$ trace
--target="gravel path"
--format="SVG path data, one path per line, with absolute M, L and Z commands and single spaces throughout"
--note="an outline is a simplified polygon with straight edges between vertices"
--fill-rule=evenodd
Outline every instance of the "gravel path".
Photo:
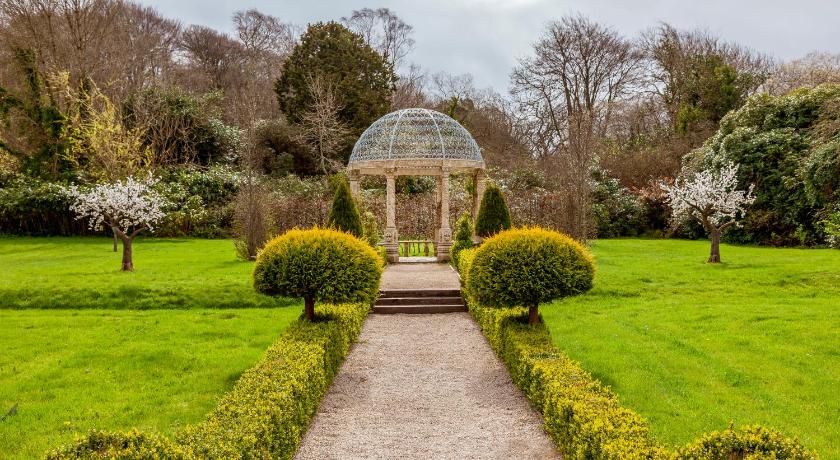
M 467 458 L 560 458 L 541 426 L 541 419 L 511 381 L 507 371 L 495 356 L 475 323 L 466 313 L 430 315 L 370 315 L 366 321 L 358 343 L 354 345 L 304 438 L 296 459 L 410 458 L 414 459 Z
M 460 289 L 460 280 L 458 275 L 450 265 L 446 264 L 413 263 L 401 263 L 397 264 L 389 264 L 383 274 L 380 283 L 380 290 L 397 289 Z

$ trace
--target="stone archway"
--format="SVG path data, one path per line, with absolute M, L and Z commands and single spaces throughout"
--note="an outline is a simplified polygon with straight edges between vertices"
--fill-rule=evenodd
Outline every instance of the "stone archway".
M 468 131 L 455 120 L 441 113 L 426 109 L 418 108 L 401 110 L 387 114 L 372 124 L 360 137 L 354 147 L 347 169 L 352 194 L 357 195 L 359 190 L 359 181 L 363 175 L 385 176 L 386 182 L 386 222 L 384 234 L 384 244 L 389 262 L 399 262 L 399 237 L 396 225 L 396 197 L 395 182 L 398 175 L 433 176 L 437 179 L 436 196 L 438 220 L 435 237 L 436 259 L 441 262 L 449 260 L 449 250 L 452 243 L 452 231 L 449 220 L 450 188 L 450 176 L 457 174 L 472 174 L 476 189 L 472 211 L 473 220 L 477 215 L 479 200 L 483 193 L 485 165 L 478 146 Z

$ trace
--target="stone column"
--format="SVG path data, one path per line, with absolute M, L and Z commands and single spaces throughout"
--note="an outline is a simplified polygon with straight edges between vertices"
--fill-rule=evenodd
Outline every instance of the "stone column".
M 384 234 L 384 244 L 388 261 L 394 263 L 399 261 L 399 246 L 398 235 L 395 223 L 395 177 L 393 169 L 386 171 L 386 226 Z
M 438 241 L 436 249 L 437 260 L 441 262 L 449 261 L 450 257 L 449 253 L 452 242 L 452 236 L 449 221 L 449 198 L 450 191 L 449 176 L 450 172 L 448 168 L 443 168 L 439 184 L 440 184 L 441 205 L 440 208 L 440 227 L 438 231 Z
M 439 233 L 440 225 L 441 208 L 442 190 L 442 179 L 441 175 L 436 177 L 435 200 L 435 209 L 434 216 L 435 214 L 434 231 L 434 242 L 436 247 L 438 243 L 440 236 L 440 231 Z
M 486 184 L 484 171 L 478 168 L 474 174 L 475 191 L 475 195 L 473 198 L 472 221 L 473 225 L 473 240 L 476 244 L 482 240 L 475 232 L 475 225 L 477 221 L 478 215 Z
M 353 170 L 348 173 L 349 184 L 351 193 L 354 198 L 359 199 L 359 178 L 360 174 L 357 170 Z

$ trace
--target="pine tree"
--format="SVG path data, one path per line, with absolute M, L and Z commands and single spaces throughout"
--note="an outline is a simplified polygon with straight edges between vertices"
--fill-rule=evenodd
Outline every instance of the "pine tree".
M 490 184 L 486 189 L 482 198 L 476 223 L 476 235 L 483 237 L 489 237 L 503 230 L 511 228 L 511 220 L 509 211 L 501 191 L 496 185 Z
M 357 237 L 362 237 L 364 233 L 363 227 L 359 211 L 355 201 L 351 193 L 347 180 L 343 179 L 336 181 L 336 191 L 334 196 L 330 213 L 327 222 L 327 226 L 349 233 Z

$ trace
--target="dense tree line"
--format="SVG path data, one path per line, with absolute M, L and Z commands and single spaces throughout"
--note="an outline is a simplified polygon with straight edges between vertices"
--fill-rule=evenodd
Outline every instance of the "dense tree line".
M 763 97 L 782 96 L 796 88 L 840 81 L 840 61 L 836 55 L 815 52 L 786 64 L 702 30 L 684 30 L 662 23 L 631 38 L 581 15 L 569 15 L 547 24 L 528 55 L 512 69 L 508 94 L 475 87 L 472 75 L 431 74 L 412 62 L 413 27 L 387 8 L 355 10 L 335 21 L 299 26 L 253 9 L 235 12 L 230 33 L 178 22 L 147 7 L 123 0 L 0 0 L 0 188 L 21 182 L 19 176 L 46 181 L 89 183 L 117 180 L 147 170 L 198 169 L 228 165 L 243 174 L 253 193 L 265 176 L 320 176 L 341 170 L 358 135 L 375 119 L 393 109 L 420 106 L 445 112 L 467 127 L 479 143 L 494 179 L 510 194 L 533 197 L 521 201 L 563 210 L 562 229 L 579 238 L 663 231 L 668 220 L 659 183 L 680 176 L 686 155 L 698 149 L 722 150 L 713 141 L 730 135 L 727 114 Z M 793 229 L 791 218 L 779 218 L 781 237 L 738 235 L 742 240 L 783 244 L 819 244 L 826 239 L 819 223 L 829 219 L 838 199 L 802 188 L 795 200 L 822 201 L 793 208 L 809 223 Z M 817 151 L 812 139 L 835 139 L 818 127 L 828 125 L 816 115 L 802 147 L 791 144 L 780 153 L 802 171 L 803 151 Z M 399 181 L 405 191 L 422 192 L 429 188 L 426 182 L 409 178 Z M 757 207 L 766 203 L 757 184 Z M 759 147 L 752 155 L 772 155 Z M 248 206 L 258 209 L 255 197 Z

